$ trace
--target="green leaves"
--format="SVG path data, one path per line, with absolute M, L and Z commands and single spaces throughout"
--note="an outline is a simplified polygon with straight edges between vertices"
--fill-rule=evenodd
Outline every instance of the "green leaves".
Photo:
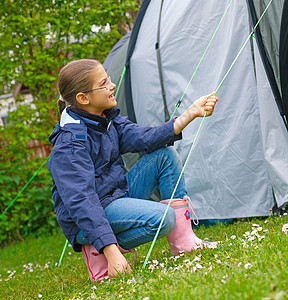
M 8 115 L 8 125 L 0 129 L 0 212 L 1 214 L 39 167 L 46 157 L 37 158 L 35 153 L 39 150 L 34 142 L 41 143 L 45 149 L 51 149 L 48 138 L 56 124 L 58 113 L 57 100 L 59 96 L 57 89 L 57 81 L 59 70 L 67 63 L 72 60 L 91 57 L 103 62 L 105 58 L 115 43 L 127 32 L 122 30 L 124 25 L 131 29 L 140 1 L 135 0 L 84 0 L 61 1 L 57 0 L 37 0 L 32 2 L 27 0 L 2 0 L 0 8 L 0 92 L 5 93 L 12 93 L 17 84 L 22 83 L 22 89 L 28 92 L 17 96 Z M 51 198 L 52 179 L 47 169 L 43 168 L 13 205 L 0 220 L 0 247 L 14 240 L 28 235 L 35 230 L 50 231 L 58 225 L 56 219 Z

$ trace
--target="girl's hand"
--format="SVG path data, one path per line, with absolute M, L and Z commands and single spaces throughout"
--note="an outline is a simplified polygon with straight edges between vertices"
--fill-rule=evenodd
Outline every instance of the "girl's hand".
M 118 248 L 115 244 L 111 244 L 111 245 L 106 246 L 103 251 L 104 254 L 108 262 L 108 273 L 109 277 L 115 277 L 122 273 L 129 272 L 131 272 L 131 269 L 127 261 Z
M 190 110 L 194 112 L 199 117 L 204 117 L 206 110 L 207 112 L 207 116 L 209 116 L 213 113 L 215 105 L 218 100 L 218 97 L 214 96 L 214 92 L 209 95 L 200 97 L 200 98 L 195 101 L 194 102 L 187 110 Z
M 209 116 L 213 113 L 215 105 L 218 100 L 218 97 L 214 96 L 214 92 L 206 96 L 203 96 L 198 99 L 181 115 L 174 121 L 174 133 L 177 135 L 193 120 L 197 117 L 204 117 L 206 110 L 207 112 L 207 116 Z

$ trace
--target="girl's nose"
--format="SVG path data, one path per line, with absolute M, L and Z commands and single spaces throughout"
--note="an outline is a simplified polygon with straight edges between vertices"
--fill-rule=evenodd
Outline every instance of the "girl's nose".
M 116 87 L 116 83 L 115 85 L 112 81 L 109 88 L 110 90 L 114 90 Z

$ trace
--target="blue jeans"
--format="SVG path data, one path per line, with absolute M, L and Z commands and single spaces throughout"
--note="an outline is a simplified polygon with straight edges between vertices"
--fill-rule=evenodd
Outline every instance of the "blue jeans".
M 144 199 L 149 199 L 158 186 L 160 187 L 161 200 L 170 199 L 181 172 L 182 166 L 178 153 L 171 147 L 165 147 L 144 156 L 127 172 L 126 177 L 129 186 L 129 190 L 125 198 L 121 198 L 114 201 L 107 206 L 104 211 L 114 233 L 120 246 L 125 249 L 130 249 L 153 240 L 161 221 L 167 207 L 165 204 Z M 173 230 L 176 221 L 176 217 L 173 209 L 169 207 L 168 211 L 160 230 L 158 238 L 166 236 Z M 182 198 L 187 195 L 184 178 L 182 177 L 173 198 Z M 80 230 L 76 240 L 79 244 L 86 244 L 85 238 Z

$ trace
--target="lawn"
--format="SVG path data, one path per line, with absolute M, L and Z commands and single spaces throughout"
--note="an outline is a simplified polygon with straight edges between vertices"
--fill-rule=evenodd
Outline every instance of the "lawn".
M 137 249 L 138 255 L 132 273 L 119 277 L 112 281 L 108 279 L 101 283 L 94 283 L 87 281 L 88 273 L 81 254 L 73 252 L 71 247 L 67 247 L 61 266 L 57 266 L 66 239 L 61 233 L 45 237 L 30 239 L 1 250 L 0 261 L 0 299 L 146 299 L 284 299 L 288 299 L 288 237 L 287 230 L 288 218 L 287 214 L 282 216 L 271 216 L 265 219 L 256 219 L 242 220 L 232 224 L 220 224 L 210 227 L 202 227 L 194 231 L 199 237 L 211 240 L 223 241 L 223 245 L 215 249 L 208 249 L 186 254 L 182 253 L 172 259 L 169 254 L 169 247 L 165 238 L 157 241 L 145 269 L 141 269 L 151 244 L 143 245 Z M 131 259 L 134 254 L 128 253 L 126 259 Z

